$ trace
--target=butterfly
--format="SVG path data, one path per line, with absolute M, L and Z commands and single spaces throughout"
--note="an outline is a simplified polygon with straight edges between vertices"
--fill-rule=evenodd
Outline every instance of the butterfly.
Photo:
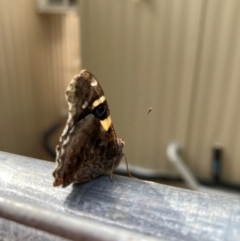
M 114 169 L 118 166 L 123 155 L 124 142 L 122 138 L 117 138 L 110 116 L 110 110 L 103 91 L 97 79 L 88 70 L 82 70 L 79 74 L 72 79 L 66 91 L 66 97 L 69 109 L 68 118 L 66 125 L 59 139 L 60 143 L 56 148 L 56 160 L 57 166 L 53 173 L 54 181 L 52 186 L 60 186 L 65 187 L 72 183 L 83 183 L 91 180 L 103 174 L 109 174 L 112 181 L 112 174 Z

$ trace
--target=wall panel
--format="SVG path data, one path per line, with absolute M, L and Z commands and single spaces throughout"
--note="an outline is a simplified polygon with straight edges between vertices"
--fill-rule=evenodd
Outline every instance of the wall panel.
M 131 163 L 164 171 L 173 172 L 172 168 L 167 161 L 165 152 L 167 144 L 171 141 L 177 141 L 185 146 L 188 124 L 188 116 L 193 80 L 195 57 L 201 10 L 202 5 L 200 1 L 195 2 L 189 1 L 106 1 L 82 1 L 81 10 L 82 26 L 81 24 L 82 38 L 83 67 L 92 71 L 102 83 L 109 102 L 115 127 L 119 136 L 139 117 L 151 106 L 155 110 L 133 130 L 126 137 L 126 154 Z
M 83 67 L 92 71 L 102 83 L 110 104 L 113 119 L 118 135 L 119 135 L 151 106 L 155 110 L 147 118 L 126 136 L 126 153 L 131 163 L 171 173 L 173 169 L 166 159 L 166 145 L 173 140 L 182 144 L 184 157 L 193 172 L 199 177 L 209 179 L 211 175 L 211 154 L 212 148 L 215 143 L 222 143 L 224 149 L 222 179 L 229 182 L 240 183 L 239 141 L 240 137 L 239 126 L 239 87 L 240 61 L 239 48 L 240 18 L 239 14 L 240 4 L 238 0 L 210 0 L 183 1 L 155 0 L 143 1 L 116 0 L 92 1 L 82 0 L 81 9 L 82 25 L 81 23 L 82 39 Z
M 79 71 L 79 21 L 78 16 L 73 14 L 63 15 L 37 14 L 35 7 L 35 1 L 30 0 L 22 1 L 9 0 L 9 1 L 0 0 L 0 78 L 0 150 L 40 158 L 49 159 L 42 147 L 42 138 L 43 132 L 62 117 L 62 112 L 66 112 L 66 105 L 64 95 L 66 86 L 71 78 Z
M 206 9 L 204 29 L 202 34 L 201 43 L 201 48 L 199 52 L 200 60 L 196 68 L 196 83 L 194 92 L 195 94 L 192 98 L 193 103 L 191 111 L 191 126 L 189 132 L 187 148 L 191 167 L 196 172 L 200 170 L 199 175 L 203 177 L 209 177 L 211 174 L 211 149 L 215 143 L 221 143 L 223 147 L 224 151 L 222 178 L 231 182 L 240 182 L 239 167 L 240 167 L 239 158 L 238 135 L 239 124 L 238 117 L 239 109 L 238 104 L 240 100 L 239 97 L 239 59 L 239 31 L 240 23 L 239 14 L 240 6 L 239 1 L 230 0 L 232 1 L 208 1 Z

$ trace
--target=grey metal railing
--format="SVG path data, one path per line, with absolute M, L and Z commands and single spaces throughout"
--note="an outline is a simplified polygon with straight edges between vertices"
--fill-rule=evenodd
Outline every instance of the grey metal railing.
M 219 196 L 186 190 L 163 185 L 114 175 L 111 183 L 108 176 L 103 176 L 85 184 L 75 184 L 65 188 L 52 188 L 52 174 L 55 164 L 48 162 L 2 152 L 0 154 L 0 240 L 64 240 L 68 239 L 77 240 L 181 240 L 186 241 L 190 240 L 213 241 L 221 240 L 238 241 L 240 236 L 240 201 Z

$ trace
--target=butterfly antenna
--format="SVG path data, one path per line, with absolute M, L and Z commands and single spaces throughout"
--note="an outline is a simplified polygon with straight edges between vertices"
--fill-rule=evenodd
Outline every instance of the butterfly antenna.
M 152 111 L 152 108 L 151 108 L 142 116 L 128 129 L 124 132 L 121 138 L 122 139 L 134 126 L 148 114 Z

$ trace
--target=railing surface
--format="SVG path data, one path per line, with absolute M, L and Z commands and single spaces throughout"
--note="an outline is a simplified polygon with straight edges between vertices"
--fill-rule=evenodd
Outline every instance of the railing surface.
M 77 240 L 166 240 L 170 241 L 181 240 L 188 241 L 192 240 L 211 241 L 223 240 L 238 241 L 240 236 L 240 201 L 213 195 L 176 188 L 154 183 L 114 175 L 112 183 L 108 176 L 103 176 L 85 184 L 77 184 L 71 185 L 66 188 L 52 188 L 52 174 L 55 164 L 48 162 L 2 152 L 0 154 L 0 240 L 64 240 L 68 239 Z

